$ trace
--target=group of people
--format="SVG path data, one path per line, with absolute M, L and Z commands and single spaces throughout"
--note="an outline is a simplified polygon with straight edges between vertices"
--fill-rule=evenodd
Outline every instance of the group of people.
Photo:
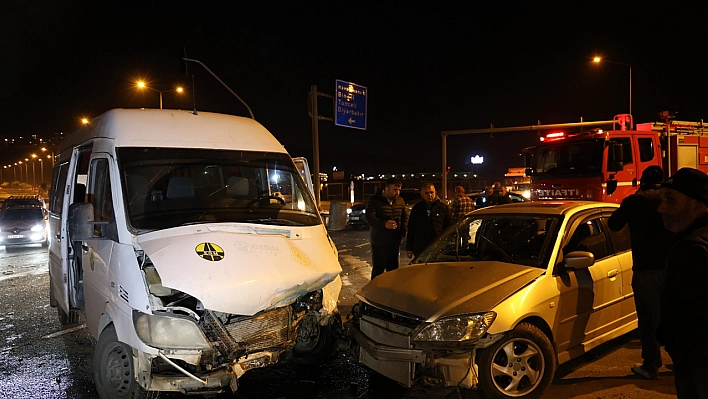
M 422 200 L 415 204 L 411 210 L 410 215 L 406 214 L 406 204 L 399 196 L 402 183 L 398 178 L 390 178 L 385 183 L 384 188 L 369 200 L 366 207 L 367 220 L 370 226 L 370 237 L 372 252 L 372 279 L 386 271 L 397 270 L 399 263 L 399 250 L 402 239 L 406 238 L 406 254 L 409 259 L 418 256 L 426 246 L 454 221 L 474 210 L 474 203 L 465 193 L 464 187 L 460 186 L 455 187 L 455 198 L 449 206 L 438 197 L 435 187 L 432 183 L 423 183 L 420 188 Z
M 632 249 L 633 267 L 632 283 L 640 336 L 642 362 L 634 365 L 630 371 L 645 379 L 659 379 L 658 369 L 662 366 L 660 346 L 664 346 L 673 362 L 675 382 L 678 398 L 708 398 L 708 380 L 704 377 L 708 368 L 708 314 L 705 310 L 708 301 L 702 291 L 704 282 L 708 280 L 708 175 L 694 168 L 682 168 L 665 181 L 663 170 L 657 166 L 651 166 L 642 173 L 638 192 L 624 199 L 619 207 L 608 220 L 609 228 L 618 231 L 628 224 Z
M 658 371 L 662 364 L 660 347 L 664 346 L 673 362 L 675 382 L 678 398 L 708 398 L 708 327 L 708 296 L 703 291 L 708 280 L 708 175 L 694 168 L 682 168 L 666 180 L 660 166 L 647 167 L 642 174 L 638 191 L 626 198 L 608 220 L 609 228 L 618 231 L 628 224 L 632 249 L 633 267 L 632 284 L 639 326 L 642 362 L 631 367 L 631 371 L 642 378 L 659 379 Z M 455 198 L 449 206 L 438 197 L 433 183 L 423 183 L 420 192 L 423 199 L 412 208 L 409 218 L 406 212 L 406 204 L 399 196 L 402 181 L 392 178 L 387 181 L 383 190 L 370 199 L 365 210 L 369 221 L 372 252 L 372 279 L 381 274 L 398 268 L 400 243 L 405 236 L 407 257 L 414 258 L 450 224 L 456 219 L 474 210 L 474 204 L 466 195 L 463 187 L 455 187 Z M 487 196 L 498 204 L 503 200 L 505 190 L 501 184 L 496 183 L 487 190 Z

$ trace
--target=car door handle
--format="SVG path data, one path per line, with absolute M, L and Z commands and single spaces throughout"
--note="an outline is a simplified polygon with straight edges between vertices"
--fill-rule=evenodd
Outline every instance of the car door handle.
M 89 250 L 89 248 L 87 244 L 83 243 L 82 243 L 81 247 L 84 252 L 88 252 Z
M 618 269 L 613 269 L 609 271 L 608 270 L 607 276 L 608 278 L 612 278 L 618 275 L 619 273 Z
M 57 239 L 61 239 L 61 234 L 59 233 L 55 235 L 56 240 Z

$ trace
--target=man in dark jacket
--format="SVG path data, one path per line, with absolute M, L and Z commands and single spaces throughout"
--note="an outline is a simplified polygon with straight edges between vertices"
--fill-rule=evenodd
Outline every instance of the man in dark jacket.
M 423 200 L 419 202 L 412 208 L 408 225 L 406 248 L 408 258 L 417 257 L 427 245 L 441 233 L 451 222 L 451 214 L 448 206 L 440 200 L 437 196 L 434 185 L 430 183 L 423 183 L 420 190 L 420 193 Z
M 624 199 L 618 209 L 614 211 L 608 221 L 609 227 L 615 231 L 620 231 L 628 224 L 632 249 L 633 271 L 632 285 L 640 335 L 642 363 L 636 364 L 631 368 L 632 372 L 646 379 L 658 379 L 658 370 L 662 365 L 660 346 L 656 339 L 656 330 L 659 320 L 660 296 L 664 286 L 665 264 L 668 252 L 674 242 L 674 234 L 665 228 L 661 215 L 657 210 L 661 199 L 658 189 L 660 184 L 664 179 L 663 170 L 658 166 L 649 166 L 642 174 L 638 192 Z
M 383 190 L 371 197 L 366 206 L 366 217 L 370 227 L 370 238 L 372 253 L 372 279 L 386 271 L 391 271 L 397 269 L 399 264 L 399 251 L 402 238 L 406 234 L 407 216 L 405 210 L 405 201 L 399 197 L 401 186 L 401 180 L 394 178 L 389 178 L 386 182 Z
M 658 210 L 662 215 L 664 224 L 667 229 L 677 234 L 677 241 L 668 254 L 665 287 L 661 297 L 660 320 L 657 332 L 657 339 L 666 349 L 673 361 L 677 398 L 708 398 L 708 327 L 708 295 L 706 295 L 706 282 L 708 282 L 708 176 L 699 170 L 691 168 L 682 168 L 671 177 L 661 184 L 660 192 L 662 197 Z

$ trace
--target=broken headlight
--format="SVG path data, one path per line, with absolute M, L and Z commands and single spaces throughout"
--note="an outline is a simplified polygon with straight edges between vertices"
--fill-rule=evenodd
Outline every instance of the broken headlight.
M 479 339 L 487 331 L 496 317 L 496 312 L 489 312 L 482 314 L 460 315 L 443 318 L 426 326 L 415 336 L 414 341 L 425 342 L 462 342 Z
M 133 317 L 134 327 L 139 338 L 146 344 L 153 347 L 165 349 L 210 349 L 211 346 L 201 330 L 191 318 L 175 315 L 152 315 L 133 310 Z

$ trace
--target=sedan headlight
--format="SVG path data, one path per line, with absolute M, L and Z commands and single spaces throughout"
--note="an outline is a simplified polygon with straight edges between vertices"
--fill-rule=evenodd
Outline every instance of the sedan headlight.
M 191 319 L 174 315 L 167 316 L 146 314 L 138 311 L 133 311 L 133 318 L 134 326 L 138 336 L 144 343 L 150 346 L 166 349 L 210 349 L 211 347 L 205 336 L 195 322 Z
M 428 325 L 419 332 L 414 339 L 415 341 L 436 342 L 462 342 L 479 339 L 488 329 L 496 318 L 496 312 L 488 312 L 483 314 L 460 315 L 441 319 Z
M 36 225 L 31 228 L 32 233 L 33 232 L 40 232 L 44 230 L 44 226 L 42 225 Z

